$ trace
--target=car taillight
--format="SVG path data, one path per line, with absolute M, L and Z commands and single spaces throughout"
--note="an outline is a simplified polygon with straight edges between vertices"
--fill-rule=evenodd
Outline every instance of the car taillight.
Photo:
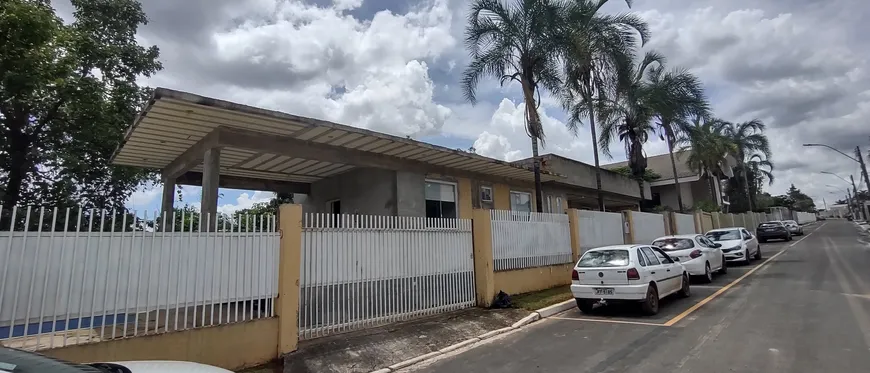
M 579 275 L 576 269 L 572 270 L 572 280 L 579 280 Z
M 627 270 L 627 279 L 630 280 L 639 280 L 640 278 L 639 272 L 635 268 L 631 268 Z
M 694 250 L 689 254 L 690 258 L 694 259 L 702 256 L 701 251 L 699 250 Z

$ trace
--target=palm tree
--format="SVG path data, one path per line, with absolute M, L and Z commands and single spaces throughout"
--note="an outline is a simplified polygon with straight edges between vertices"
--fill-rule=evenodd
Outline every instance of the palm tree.
M 728 165 L 722 164 L 727 155 L 736 153 L 736 146 L 724 132 L 729 124 L 718 119 L 703 119 L 698 115 L 691 125 L 684 127 L 682 137 L 678 138 L 676 142 L 680 146 L 678 153 L 687 155 L 686 162 L 691 168 L 696 169 L 701 173 L 707 175 L 710 194 L 715 200 L 716 189 L 714 184 L 714 175 Z
M 567 47 L 565 65 L 566 85 L 562 99 L 564 108 L 569 112 L 568 129 L 575 133 L 583 118 L 588 118 L 593 144 L 598 204 L 600 211 L 605 210 L 602 187 L 600 163 L 596 131 L 596 102 L 600 103 L 605 102 L 605 95 L 614 91 L 618 77 L 617 73 L 618 67 L 631 61 L 639 44 L 643 46 L 649 37 L 649 31 L 646 23 L 639 17 L 633 14 L 607 15 L 600 14 L 599 10 L 609 0 L 578 0 L 572 6 L 568 16 L 571 29 Z M 632 1 L 626 1 L 630 8 Z
M 750 156 L 747 162 L 747 167 L 750 171 L 753 177 L 752 183 L 750 186 L 753 195 L 761 192 L 761 184 L 763 184 L 766 178 L 768 185 L 772 185 L 775 180 L 773 173 L 774 165 L 760 154 L 756 153 Z
M 667 142 L 680 213 L 684 212 L 682 196 L 674 154 L 674 147 L 678 137 L 683 134 L 686 123 L 685 118 L 690 115 L 699 118 L 709 116 L 709 105 L 706 99 L 703 87 L 699 79 L 687 70 L 681 69 L 675 69 L 668 73 L 663 72 L 659 69 L 657 74 L 653 74 L 653 78 L 658 80 L 657 84 L 666 85 L 671 85 L 670 89 L 676 93 L 667 105 L 661 105 L 661 109 L 657 114 L 656 128 L 661 139 Z
M 764 133 L 766 127 L 764 123 L 758 119 L 754 119 L 749 121 L 737 124 L 729 123 L 724 130 L 726 134 L 736 146 L 736 157 L 740 167 L 748 199 L 749 206 L 749 210 L 753 211 L 756 204 L 754 192 L 753 194 L 749 187 L 749 182 L 747 174 L 747 160 L 753 154 L 762 154 L 769 164 L 772 155 L 768 139 Z
M 665 118 L 669 121 L 676 121 L 694 111 L 706 111 L 706 104 L 701 104 L 703 99 L 697 79 L 683 69 L 666 70 L 664 66 L 665 58 L 656 52 L 647 52 L 642 61 L 636 65 L 628 64 L 620 68 L 616 99 L 600 106 L 599 111 L 604 113 L 601 123 L 601 134 L 598 141 L 606 155 L 610 156 L 609 145 L 615 138 L 624 143 L 629 166 L 639 185 L 641 200 L 645 199 L 643 188 L 642 177 L 647 165 L 647 161 L 643 151 L 643 145 L 657 128 L 653 120 Z
M 465 32 L 465 43 L 471 55 L 471 61 L 463 74 L 462 83 L 465 99 L 472 104 L 476 104 L 476 89 L 480 79 L 487 76 L 499 79 L 500 83 L 515 82 L 520 84 L 523 95 L 527 133 L 531 139 L 532 147 L 537 209 L 541 213 L 543 206 L 540 172 L 539 144 L 544 142 L 545 136 L 540 120 L 536 95 L 540 95 L 539 88 L 543 88 L 554 94 L 559 94 L 562 87 L 559 64 L 564 49 L 566 33 L 564 25 L 569 3 L 558 0 L 515 0 L 510 4 L 505 4 L 500 0 L 473 0 Z

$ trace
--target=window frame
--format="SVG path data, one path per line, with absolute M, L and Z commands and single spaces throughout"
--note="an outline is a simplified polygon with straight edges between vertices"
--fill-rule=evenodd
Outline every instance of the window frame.
M 654 266 L 662 264 L 657 257 L 651 246 L 643 246 L 640 248 L 646 258 L 646 259 L 650 266 Z M 653 258 L 650 258 L 650 256 L 647 252 L 648 249 L 652 254 L 653 252 Z M 655 263 L 652 262 L 652 259 L 655 259 Z
M 480 186 L 480 196 L 481 202 L 486 202 L 490 203 L 493 202 L 494 198 L 493 193 L 493 188 L 490 186 L 482 186 L 484 185 Z M 487 199 L 484 198 L 484 191 L 488 191 L 489 193 L 489 198 Z
M 429 183 L 445 185 L 451 185 L 453 188 L 454 201 L 453 202 L 455 206 L 455 217 L 451 218 L 439 217 L 437 218 L 444 219 L 459 219 L 460 216 L 459 195 L 458 183 L 454 182 L 434 179 L 424 179 L 424 210 L 425 208 L 425 204 L 427 200 L 425 190 L 425 183 Z M 440 202 L 444 202 L 445 201 L 437 200 Z M 425 217 L 429 218 L 428 216 Z
M 535 207 L 534 204 L 532 197 L 532 193 L 523 191 L 509 190 L 510 204 L 511 204 L 510 209 L 512 211 L 526 213 L 530 213 L 534 212 Z M 513 207 L 513 195 L 516 194 L 523 194 L 528 195 L 529 199 L 529 211 L 523 211 L 515 210 Z

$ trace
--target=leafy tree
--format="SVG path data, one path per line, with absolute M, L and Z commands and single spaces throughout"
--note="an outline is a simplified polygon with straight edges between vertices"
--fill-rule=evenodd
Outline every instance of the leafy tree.
M 537 208 L 540 213 L 543 207 L 540 173 L 541 163 L 538 146 L 546 139 L 538 111 L 540 88 L 557 95 L 562 87 L 559 68 L 562 48 L 565 44 L 565 16 L 568 12 L 567 3 L 556 0 L 513 0 L 509 5 L 500 0 L 474 0 L 471 4 L 465 32 L 465 44 L 471 55 L 471 62 L 464 72 L 461 82 L 466 100 L 475 105 L 477 85 L 483 77 L 499 78 L 500 83 L 517 82 L 521 86 L 525 108 L 526 132 L 531 137 Z
M 810 212 L 815 212 L 816 208 L 813 199 L 796 188 L 792 183 L 787 193 L 788 198 L 793 201 L 792 209 L 797 211 Z
M 650 182 L 661 179 L 661 175 L 652 170 L 646 169 L 642 177 L 642 181 Z M 622 167 L 617 167 L 610 170 L 620 174 L 627 177 L 634 179 L 634 175 L 632 175 L 631 169 L 627 166 L 620 166 Z
M 749 180 L 753 180 L 749 176 L 747 163 L 752 155 L 759 154 L 769 163 L 772 171 L 772 165 L 770 162 L 772 154 L 767 136 L 764 133 L 766 127 L 764 123 L 754 118 L 753 120 L 737 124 L 729 123 L 725 129 L 725 132 L 736 146 L 737 151 L 736 156 L 743 180 L 744 192 L 748 195 L 749 210 L 752 210 L 755 205 L 755 193 L 751 190 Z
M 120 209 L 135 187 L 151 176 L 150 172 L 135 168 L 110 165 L 110 158 L 122 140 L 126 129 L 149 95 L 149 91 L 137 84 L 137 78 L 150 76 L 161 69 L 158 48 L 140 46 L 135 39 L 136 29 L 148 21 L 138 1 L 132 0 L 72 0 L 74 21 L 65 25 L 46 0 L 5 0 L 0 3 L 0 72 L 0 201 L 5 206 L 33 203 L 67 206 L 78 204 L 105 209 Z
M 599 9 L 609 0 L 578 0 L 573 3 L 568 14 L 570 33 L 567 39 L 565 66 L 565 87 L 562 98 L 563 106 L 569 113 L 568 129 L 575 133 L 585 117 L 588 121 L 592 138 L 596 140 L 596 116 L 600 116 L 601 105 L 611 99 L 619 77 L 618 72 L 620 66 L 630 63 L 639 44 L 643 46 L 649 37 L 648 26 L 641 18 L 633 14 L 606 15 L 601 13 Z M 604 206 L 598 145 L 594 140 L 593 146 L 599 209 L 604 212 Z M 630 8 L 632 1 L 626 1 Z

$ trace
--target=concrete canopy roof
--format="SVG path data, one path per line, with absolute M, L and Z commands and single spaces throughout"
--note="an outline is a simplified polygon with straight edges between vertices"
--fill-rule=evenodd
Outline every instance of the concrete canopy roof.
M 534 176 L 531 170 L 491 158 L 363 129 L 239 104 L 158 87 L 147 106 L 127 131 L 124 141 L 112 157 L 113 164 L 159 169 L 174 178 L 185 172 L 202 172 L 202 148 L 221 147 L 220 176 L 301 183 L 309 183 L 359 167 L 370 167 L 460 176 L 533 181 Z M 560 180 L 560 176 L 542 172 L 542 181 Z
M 647 168 L 661 176 L 661 179 L 651 182 L 652 185 L 672 184 L 674 179 L 673 170 L 669 154 L 664 154 L 647 157 Z M 689 181 L 699 180 L 702 175 L 699 170 L 691 168 L 687 163 L 688 154 L 685 152 L 675 152 L 674 155 L 677 172 L 677 177 L 681 179 L 688 178 L 693 178 Z M 730 168 L 736 165 L 736 160 L 729 155 L 725 157 L 722 162 L 723 167 L 720 171 L 726 176 L 731 177 L 733 174 Z M 621 167 L 628 166 L 628 161 L 614 163 L 601 166 L 611 170 Z

